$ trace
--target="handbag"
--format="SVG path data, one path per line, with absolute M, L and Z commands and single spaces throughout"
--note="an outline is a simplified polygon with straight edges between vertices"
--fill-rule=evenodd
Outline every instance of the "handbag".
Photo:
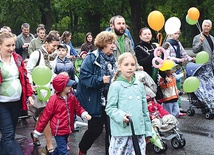
M 32 97 L 34 101 L 34 105 L 29 106 L 28 111 L 28 115 L 31 116 L 38 117 L 43 111 L 47 104 L 47 102 L 43 102 L 40 100 L 39 99 L 37 95 L 35 94 L 33 94 Z

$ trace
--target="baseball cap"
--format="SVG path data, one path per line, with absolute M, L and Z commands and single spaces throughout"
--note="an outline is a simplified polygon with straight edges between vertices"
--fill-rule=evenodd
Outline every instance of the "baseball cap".
M 80 54 L 80 58 L 83 54 L 87 54 L 87 52 L 86 51 L 82 51 Z
M 62 48 L 66 48 L 64 49 L 68 50 L 68 48 L 66 44 L 60 44 L 57 49 Z
M 68 87 L 72 87 L 76 82 L 73 80 L 71 80 L 69 79 L 66 85 Z
M 54 78 L 52 83 L 53 87 L 57 93 L 59 93 L 63 91 L 66 86 L 70 87 L 74 86 L 72 85 L 76 83 L 75 82 L 74 80 L 70 80 L 68 76 L 61 74 L 59 74 L 55 77 Z

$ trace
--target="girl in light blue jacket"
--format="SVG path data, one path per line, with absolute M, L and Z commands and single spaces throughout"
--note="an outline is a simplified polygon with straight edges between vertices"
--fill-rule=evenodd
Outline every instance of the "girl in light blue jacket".
M 131 136 L 132 136 L 131 128 L 128 124 L 129 120 L 126 116 L 131 116 L 134 125 L 135 133 L 138 137 L 139 147 L 140 145 L 141 154 L 144 155 L 146 151 L 146 144 L 149 140 L 152 135 L 152 127 L 151 122 L 149 116 L 146 98 L 146 95 L 143 84 L 142 84 L 134 78 L 134 73 L 136 69 L 136 58 L 132 54 L 127 52 L 119 56 L 118 63 L 118 70 L 115 76 L 114 81 L 110 86 L 107 105 L 105 111 L 110 118 L 111 136 L 112 134 L 109 150 L 109 154 L 120 155 L 130 154 L 134 155 L 134 149 L 132 140 Z

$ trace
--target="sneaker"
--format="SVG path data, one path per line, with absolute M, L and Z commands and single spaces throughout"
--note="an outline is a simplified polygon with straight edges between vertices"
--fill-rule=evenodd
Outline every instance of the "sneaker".
M 179 113 L 178 116 L 179 119 L 181 116 L 186 116 L 186 114 L 184 113 Z

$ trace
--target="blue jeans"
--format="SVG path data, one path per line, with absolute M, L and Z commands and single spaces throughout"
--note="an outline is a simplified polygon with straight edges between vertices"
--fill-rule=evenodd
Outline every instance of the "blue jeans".
M 61 136 L 55 136 L 55 138 L 57 146 L 54 150 L 53 155 L 68 155 L 67 144 L 67 140 L 69 135 L 65 135 Z
M 180 111 L 179 107 L 178 102 L 166 102 L 168 103 L 163 103 L 163 108 L 171 114 L 176 117 L 177 117 Z
M 15 138 L 15 130 L 17 125 L 18 119 L 20 113 L 21 105 L 21 101 L 18 101 L 14 102 L 8 102 L 4 103 L 0 102 L 0 131 L 2 134 L 0 145 L 0 150 L 2 155 L 23 155 L 23 154 L 20 147 L 16 141 Z

